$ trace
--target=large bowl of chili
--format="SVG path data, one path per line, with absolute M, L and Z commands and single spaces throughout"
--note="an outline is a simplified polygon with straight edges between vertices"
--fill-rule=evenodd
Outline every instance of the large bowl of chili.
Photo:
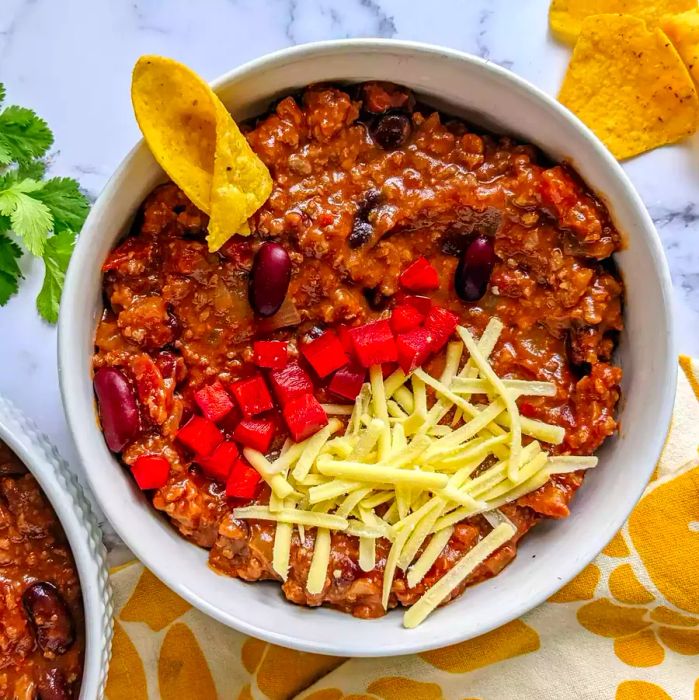
M 76 477 L 46 436 L 8 400 L 0 397 L 0 475 L 4 533 L 11 543 L 4 553 L 12 558 L 2 576 L 3 599 L 8 605 L 3 642 L 6 653 L 0 671 L 0 691 L 9 693 L 8 697 L 48 697 L 67 700 L 90 700 L 103 698 L 111 652 L 112 630 L 112 601 L 102 534 L 90 505 Z
M 618 408 L 619 430 L 599 451 L 600 466 L 586 478 L 567 520 L 541 525 L 520 544 L 518 557 L 502 572 L 435 614 L 417 630 L 402 629 L 395 614 L 367 623 L 325 608 L 314 610 L 289 605 L 265 585 L 252 586 L 217 575 L 206 563 L 206 552 L 180 536 L 165 520 L 155 516 L 150 504 L 108 449 L 97 421 L 92 381 L 95 332 L 103 313 L 102 266 L 109 253 L 129 229 L 145 197 L 165 178 L 143 142 L 126 157 L 95 204 L 75 251 L 66 280 L 59 323 L 59 366 L 62 394 L 68 420 L 93 489 L 108 519 L 137 556 L 174 590 L 198 608 L 231 627 L 278 644 L 314 652 L 355 656 L 377 656 L 410 653 L 448 645 L 482 634 L 521 615 L 550 596 L 589 563 L 618 530 L 643 491 L 659 455 L 670 420 L 676 376 L 668 269 L 658 237 L 644 206 L 622 169 L 595 136 L 567 110 L 528 82 L 487 61 L 448 49 L 408 42 L 365 39 L 315 43 L 281 51 L 236 68 L 212 84 L 218 95 L 239 122 L 263 114 L 271 102 L 313 83 L 349 84 L 370 80 L 390 81 L 410 87 L 421 102 L 494 132 L 514 135 L 518 141 L 537 146 L 550 160 L 571 166 L 605 206 L 623 241 L 614 259 L 625 288 L 623 328 L 613 362 L 623 368 L 622 393 Z M 120 380 L 104 375 L 106 383 Z

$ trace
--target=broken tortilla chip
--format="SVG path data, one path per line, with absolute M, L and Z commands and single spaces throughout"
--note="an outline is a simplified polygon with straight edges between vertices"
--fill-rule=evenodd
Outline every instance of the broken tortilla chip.
M 266 166 L 254 152 L 227 110 L 205 81 L 183 64 L 168 58 L 157 56 L 143 56 L 135 64 L 132 79 L 132 100 L 137 121 L 145 139 L 157 162 L 198 208 L 210 215 L 207 239 L 210 251 L 217 251 L 232 234 L 250 234 L 247 219 L 265 202 L 272 190 L 272 180 Z
M 550 28 L 555 37 L 566 43 L 574 44 L 581 30 L 582 24 L 586 17 L 599 14 L 623 14 L 632 15 L 646 21 L 649 27 L 655 27 L 663 15 L 675 14 L 697 7 L 697 0 L 552 0 L 549 11 L 549 20 Z
M 676 15 L 662 17 L 660 25 L 670 39 L 689 71 L 695 83 L 699 86 L 699 9 L 695 9 Z
M 618 159 L 624 159 L 680 139 L 695 131 L 699 117 L 699 101 L 694 84 L 680 57 L 663 31 L 659 29 L 649 31 L 643 21 L 630 15 L 595 15 L 584 20 L 558 99 L 592 129 Z

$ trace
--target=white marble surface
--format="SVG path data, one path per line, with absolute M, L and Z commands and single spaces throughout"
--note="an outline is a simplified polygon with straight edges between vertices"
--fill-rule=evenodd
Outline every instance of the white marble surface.
M 0 81 L 5 82 L 9 101 L 32 107 L 49 122 L 56 136 L 52 173 L 76 177 L 94 199 L 113 170 L 139 137 L 129 101 L 130 70 L 140 53 L 158 53 L 181 59 L 209 79 L 243 62 L 282 47 L 320 39 L 371 36 L 411 39 L 441 44 L 480 55 L 513 70 L 550 93 L 556 94 L 570 51 L 554 42 L 547 33 L 547 0 L 225 0 L 0 0 Z M 699 138 L 640 156 L 624 165 L 656 222 L 672 270 L 677 333 L 681 352 L 699 356 L 699 171 Z M 26 280 L 20 294 L 0 311 L 0 393 L 12 399 L 39 423 L 71 463 L 81 470 L 64 419 L 57 382 L 55 329 L 41 322 L 32 305 L 41 283 L 41 267 L 25 261 Z

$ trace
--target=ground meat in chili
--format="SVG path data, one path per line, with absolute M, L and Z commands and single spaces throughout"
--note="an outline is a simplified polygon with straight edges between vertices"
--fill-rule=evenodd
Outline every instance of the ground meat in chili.
M 48 690 L 52 690 L 51 698 L 68 700 L 78 697 L 83 662 L 84 640 L 84 617 L 79 582 L 72 555 L 59 521 L 34 478 L 7 445 L 0 442 L 0 697 L 15 700 L 34 700 L 40 697 L 49 697 Z M 34 589 L 50 597 L 51 613 L 57 616 L 39 631 L 33 617 L 35 600 L 29 598 Z
M 368 322 L 395 304 L 400 271 L 419 256 L 425 256 L 439 273 L 440 283 L 432 301 L 455 312 L 462 323 L 480 336 L 490 318 L 497 315 L 506 327 L 490 359 L 499 376 L 554 382 L 556 396 L 520 399 L 521 414 L 565 427 L 566 437 L 555 453 L 590 455 L 614 430 L 621 372 L 611 358 L 622 323 L 623 287 L 610 258 L 621 242 L 605 208 L 568 166 L 551 164 L 534 146 L 482 132 L 418 103 L 407 89 L 384 83 L 366 83 L 355 89 L 315 86 L 278 102 L 274 110 L 244 128 L 248 141 L 270 170 L 275 185 L 269 199 L 250 221 L 252 237 L 235 236 L 217 253 L 209 253 L 204 239 L 208 220 L 173 183 L 160 186 L 147 198 L 129 236 L 109 256 L 104 266 L 105 311 L 96 333 L 94 368 L 118 367 L 129 380 L 139 401 L 142 428 L 120 456 L 130 466 L 143 454 L 164 454 L 171 464 L 167 483 L 152 494 L 154 507 L 165 512 L 184 536 L 211 550 L 210 563 L 217 571 L 249 581 L 280 578 L 271 566 L 274 523 L 236 520 L 230 512 L 240 502 L 226 498 L 223 486 L 207 477 L 174 437 L 177 428 L 195 411 L 194 392 L 217 379 L 225 385 L 251 373 L 253 339 L 285 339 L 291 356 L 299 359 L 299 343 L 329 328 Z M 290 572 L 281 589 L 291 602 L 308 605 L 328 604 L 362 618 L 383 615 L 380 586 L 389 543 L 379 540 L 375 571 L 359 570 L 356 538 L 333 532 L 331 561 L 322 593 L 311 596 L 305 588 L 315 533 L 309 528 L 293 535 Z M 475 570 L 450 597 L 458 595 L 465 586 L 496 574 L 515 556 L 517 540 L 542 517 L 566 517 L 570 499 L 582 482 L 582 473 L 557 476 L 539 490 L 502 509 L 518 529 L 515 537 Z M 256 250 L 267 239 L 283 244 L 292 261 L 292 275 L 286 302 L 275 318 L 256 318 L 247 301 L 248 276 Z M 410 605 L 491 528 L 481 516 L 462 522 L 426 577 L 412 590 L 398 571 L 388 606 Z M 476 235 L 490 238 L 497 256 L 486 294 L 477 302 L 464 303 L 454 291 L 453 280 L 459 257 Z M 219 425 L 229 440 L 240 417 L 233 410 Z M 270 452 L 278 451 L 286 435 L 277 413 L 272 413 L 278 427 Z M 320 401 L 330 399 L 325 380 L 314 387 Z M 265 486 L 255 499 L 264 503 L 270 495 Z

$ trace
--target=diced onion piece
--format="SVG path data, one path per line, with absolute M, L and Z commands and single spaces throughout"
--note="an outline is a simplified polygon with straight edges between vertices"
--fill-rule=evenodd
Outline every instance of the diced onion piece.
M 406 628 L 413 628 L 420 624 L 455 588 L 472 573 L 474 569 L 511 538 L 517 531 L 510 525 L 504 523 L 499 525 L 469 551 L 413 605 L 404 614 L 403 623 Z
M 306 589 L 311 595 L 317 595 L 322 593 L 326 580 L 328 565 L 330 560 L 331 538 L 329 530 L 324 528 L 318 528 L 316 534 L 314 550 L 312 559 L 307 578 Z
M 449 541 L 455 528 L 449 526 L 433 534 L 429 542 L 418 559 L 408 570 L 406 579 L 409 587 L 413 588 L 420 583 L 424 577 L 431 568 Z

